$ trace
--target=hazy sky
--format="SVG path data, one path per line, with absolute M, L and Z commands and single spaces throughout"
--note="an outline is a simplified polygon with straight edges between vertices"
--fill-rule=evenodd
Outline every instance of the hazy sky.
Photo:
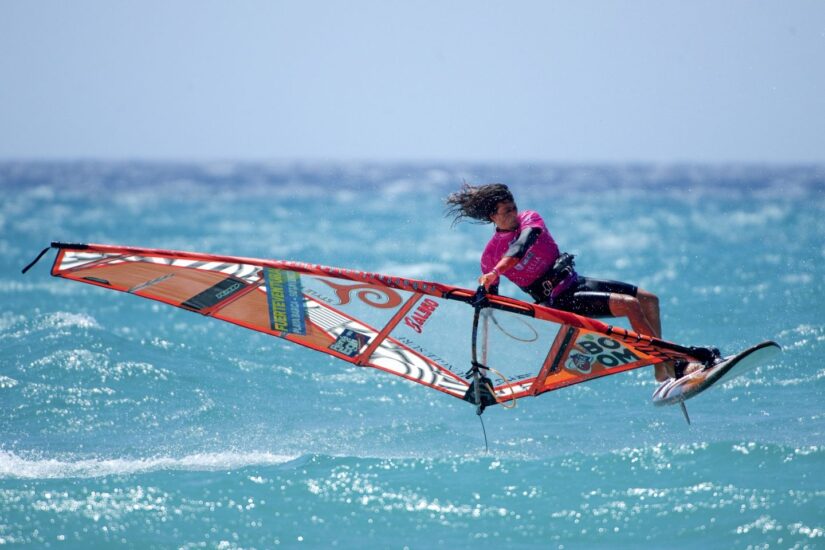
M 224 160 L 492 161 L 825 162 L 825 1 L 406 1 L 83 1 L 0 0 L 0 159 L 62 158 Z

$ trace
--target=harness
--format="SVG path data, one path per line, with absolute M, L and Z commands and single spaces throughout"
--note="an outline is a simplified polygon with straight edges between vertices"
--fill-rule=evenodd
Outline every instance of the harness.
M 575 268 L 574 255 L 567 253 L 561 253 L 550 269 L 540 276 L 532 283 L 525 287 L 520 287 L 534 299 L 536 303 L 546 303 L 552 306 L 552 301 L 570 288 L 577 282 L 578 278 Z

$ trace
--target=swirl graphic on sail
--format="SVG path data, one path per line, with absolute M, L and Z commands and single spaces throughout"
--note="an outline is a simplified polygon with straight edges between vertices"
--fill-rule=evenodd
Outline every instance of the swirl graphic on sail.
M 382 309 L 390 309 L 399 306 L 402 302 L 402 297 L 392 289 L 364 283 L 357 283 L 353 285 L 346 285 L 338 283 L 334 283 L 325 279 L 318 279 L 334 289 L 339 301 L 339 305 L 345 305 L 351 302 L 353 292 L 359 300 L 370 306 Z

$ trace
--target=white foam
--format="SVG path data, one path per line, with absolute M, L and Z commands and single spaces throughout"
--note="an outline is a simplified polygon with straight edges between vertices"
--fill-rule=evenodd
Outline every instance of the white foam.
M 101 328 L 96 319 L 88 315 L 68 312 L 57 312 L 44 316 L 38 323 L 38 328 L 45 329 L 64 329 L 68 328 L 97 329 Z
M 132 475 L 164 470 L 209 471 L 233 470 L 253 466 L 267 466 L 283 464 L 296 459 L 298 455 L 284 455 L 265 452 L 229 452 L 193 454 L 178 458 L 168 457 L 63 460 L 57 459 L 27 459 L 6 451 L 0 451 L 0 478 L 31 479 L 89 478 L 116 475 Z

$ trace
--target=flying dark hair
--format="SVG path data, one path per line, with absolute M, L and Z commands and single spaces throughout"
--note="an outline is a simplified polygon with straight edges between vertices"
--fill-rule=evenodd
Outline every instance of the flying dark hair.
M 447 205 L 446 216 L 453 217 L 453 226 L 465 218 L 470 218 L 480 223 L 491 223 L 490 216 L 495 213 L 499 203 L 505 201 L 514 201 L 513 196 L 506 185 L 500 183 L 486 184 L 478 186 L 474 186 L 464 183 L 459 191 L 449 195 L 446 200 Z

